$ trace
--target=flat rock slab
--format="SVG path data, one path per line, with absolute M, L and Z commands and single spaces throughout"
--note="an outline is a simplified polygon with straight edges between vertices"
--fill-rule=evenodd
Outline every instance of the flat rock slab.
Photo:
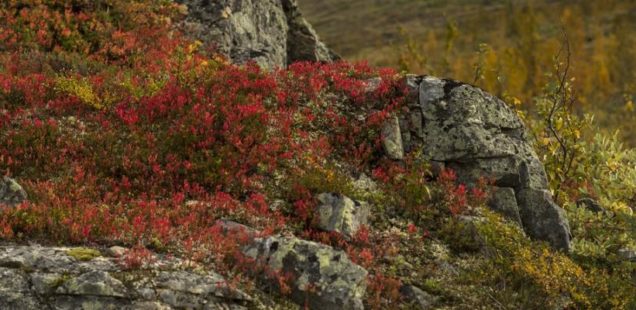
M 46 247 L 35 245 L 0 245 L 0 309 L 185 309 L 246 309 L 250 304 L 251 298 L 243 292 L 230 286 L 223 277 L 212 271 L 192 271 L 185 262 L 174 258 L 169 259 L 156 254 L 157 262 L 151 270 L 126 270 L 112 257 L 99 256 L 86 260 L 78 260 L 72 255 L 74 248 L 62 247 Z

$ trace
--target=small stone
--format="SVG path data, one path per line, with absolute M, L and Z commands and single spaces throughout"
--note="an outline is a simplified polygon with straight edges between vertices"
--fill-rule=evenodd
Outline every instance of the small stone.
M 14 180 L 6 176 L 5 176 L 0 179 L 0 205 L 4 204 L 10 206 L 15 206 L 27 200 L 27 194 L 21 186 Z
M 323 230 L 341 233 L 345 238 L 350 239 L 354 237 L 357 232 L 363 225 L 367 225 L 367 220 L 369 213 L 369 205 L 365 202 L 359 202 L 337 193 L 322 193 L 317 196 L 319 204 L 316 210 L 316 214 L 318 218 L 317 227 Z
M 353 186 L 358 190 L 371 193 L 377 190 L 377 183 L 372 179 L 365 174 L 363 173 L 353 182 Z
M 244 235 L 249 238 L 252 238 L 257 235 L 258 231 L 252 228 L 234 221 L 224 219 L 220 219 L 215 222 L 215 224 L 220 226 L 224 235 L 237 235 L 239 236 Z
M 275 212 L 282 210 L 287 204 L 287 202 L 283 200 L 279 199 L 277 199 L 273 201 L 268 207 L 270 211 Z
M 124 256 L 128 250 L 127 248 L 119 246 L 111 246 L 106 250 L 106 254 L 109 256 L 117 258 L 120 257 Z
M 390 159 L 397 160 L 402 160 L 404 157 L 404 150 L 402 136 L 400 128 L 399 120 L 397 116 L 393 116 L 388 119 L 384 125 L 382 129 L 382 141 L 384 149 L 386 154 Z

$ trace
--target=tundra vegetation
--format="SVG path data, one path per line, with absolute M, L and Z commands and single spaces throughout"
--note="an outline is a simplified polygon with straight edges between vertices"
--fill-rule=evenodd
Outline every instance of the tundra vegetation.
M 589 116 L 580 116 L 574 102 L 608 89 L 594 81 L 581 85 L 571 76 L 578 73 L 586 80 L 593 75 L 565 69 L 578 59 L 568 59 L 567 46 L 579 52 L 577 34 L 569 33 L 570 43 L 565 44 L 560 33 L 553 52 L 523 48 L 515 51 L 550 58 L 551 65 L 538 72 L 553 72 L 550 77 L 514 79 L 495 85 L 492 76 L 514 76 L 492 71 L 499 61 L 522 62 L 529 58 L 509 52 L 509 57 L 496 57 L 491 47 L 483 46 L 475 72 L 476 82 L 506 99 L 529 124 L 559 204 L 564 206 L 572 229 L 573 249 L 567 254 L 528 238 L 516 225 L 487 209 L 488 180 L 473 188 L 458 183 L 452 170 L 436 171 L 414 151 L 398 162 L 387 158 L 382 151 L 382 125 L 406 104 L 405 77 L 394 69 L 341 61 L 328 64 L 301 62 L 267 72 L 253 63 L 237 66 L 198 41 L 191 40 L 173 27 L 184 15 L 184 7 L 165 0 L 50 1 L 7 1 L 0 3 L 0 172 L 19 181 L 30 199 L 15 206 L 0 206 L 0 239 L 13 242 L 36 241 L 44 244 L 90 246 L 123 245 L 130 248 L 123 262 L 130 268 L 143 268 L 151 251 L 174 254 L 208 265 L 249 292 L 254 288 L 254 265 L 242 250 L 248 237 L 224 234 L 219 220 L 232 220 L 256 229 L 260 235 L 291 234 L 342 249 L 352 261 L 368 270 L 366 305 L 371 308 L 407 307 L 399 290 L 402 284 L 412 284 L 437 297 L 436 304 L 443 307 L 633 309 L 636 305 L 635 263 L 623 258 L 624 249 L 636 249 L 636 219 L 633 214 L 636 183 L 636 152 L 622 145 L 621 134 L 605 134 Z M 316 193 L 337 192 L 371 205 L 370 222 L 350 237 L 315 229 Z M 279 284 L 270 294 L 289 294 L 286 274 L 271 274 Z M 598 213 L 575 203 L 584 196 L 596 199 L 604 209 Z M 371 188 L 360 187 L 351 176 L 363 172 L 377 185 Z M 98 251 L 81 248 L 70 254 L 84 259 L 100 256 Z M 449 66 L 466 67 L 463 63 L 448 59 Z M 536 22 L 522 20 L 521 30 Z M 480 216 L 481 221 L 465 222 L 470 216 Z M 527 83 L 538 83 L 533 89 L 523 88 Z

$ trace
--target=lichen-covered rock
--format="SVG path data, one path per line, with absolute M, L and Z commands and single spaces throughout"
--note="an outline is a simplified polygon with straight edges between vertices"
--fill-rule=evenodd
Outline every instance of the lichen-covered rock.
M 21 203 L 27 199 L 27 194 L 21 186 L 14 180 L 8 177 L 4 176 L 0 180 L 0 205 L 14 206 Z
M 431 162 L 442 163 L 444 167 L 455 170 L 458 176 L 458 181 L 470 185 L 475 184 L 478 179 L 483 177 L 494 179 L 495 191 L 490 206 L 514 220 L 520 219 L 525 231 L 532 237 L 550 242 L 554 247 L 568 251 L 570 247 L 570 236 L 568 223 L 561 208 L 554 203 L 550 194 L 546 192 L 548 185 L 547 179 L 543 166 L 534 151 L 525 127 L 515 112 L 503 101 L 475 87 L 459 82 L 427 76 L 422 77 L 406 76 L 405 82 L 413 101 L 407 105 L 409 117 L 399 119 L 411 134 L 405 151 L 421 145 L 423 157 Z
M 393 116 L 383 125 L 382 132 L 382 141 L 385 152 L 388 157 L 395 160 L 402 160 L 404 157 L 404 149 L 403 140 L 399 120 L 397 116 Z
M 355 201 L 343 195 L 335 193 L 323 193 L 316 196 L 319 203 L 316 209 L 317 221 L 316 225 L 319 229 L 341 233 L 344 236 L 349 239 L 353 238 L 362 225 L 367 225 L 367 220 L 369 213 L 369 205 L 365 202 Z
M 21 270 L 0 267 L 0 309 L 37 309 L 39 304 L 34 294 L 30 291 L 28 278 L 25 272 Z
M 212 1 L 190 0 L 177 1 L 188 6 L 188 14 L 186 20 L 183 24 L 184 31 L 191 36 L 216 47 L 220 53 L 227 55 L 234 63 L 243 63 L 249 60 L 254 60 L 262 67 L 267 68 L 284 67 L 293 62 L 302 60 L 313 61 L 330 61 L 337 58 L 318 38 L 312 28 L 301 15 L 295 0 L 226 0 Z
M 264 239 L 259 239 L 253 244 L 245 248 L 244 252 L 271 271 L 292 274 L 291 293 L 291 299 L 301 305 L 306 305 L 311 309 L 323 310 L 340 309 L 363 309 L 362 299 L 366 291 L 366 281 L 367 271 L 362 267 L 351 262 L 345 253 L 325 245 L 292 237 L 285 237 L 274 236 Z M 271 279 L 265 271 L 262 276 L 264 282 L 277 287 L 278 281 Z
M 122 282 L 112 277 L 109 273 L 101 271 L 90 271 L 69 279 L 57 288 L 56 293 L 67 295 L 101 296 L 108 297 L 126 297 L 126 289 Z
M 251 298 L 240 290 L 232 287 L 219 275 L 211 271 L 192 271 L 189 264 L 177 259 L 156 255 L 161 264 L 161 269 L 138 271 L 124 269 L 111 257 L 96 257 L 89 260 L 80 260 L 72 256 L 73 248 L 11 245 L 0 245 L 0 309 L 181 309 L 244 309 L 251 303 Z

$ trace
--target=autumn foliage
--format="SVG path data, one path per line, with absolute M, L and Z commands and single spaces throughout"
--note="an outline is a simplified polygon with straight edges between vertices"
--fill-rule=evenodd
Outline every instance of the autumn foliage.
M 486 180 L 473 188 L 458 183 L 454 172 L 446 169 L 434 176 L 429 166 L 412 154 L 399 163 L 383 156 L 381 130 L 384 121 L 404 107 L 406 95 L 403 78 L 393 70 L 343 62 L 328 64 L 303 62 L 265 72 L 255 64 L 233 65 L 202 42 L 194 41 L 179 33 L 177 25 L 186 10 L 168 0 L 47 0 L 7 1 L 0 5 L 0 173 L 17 179 L 29 194 L 29 200 L 15 207 L 0 206 L 0 239 L 13 241 L 34 240 L 45 243 L 100 245 L 124 245 L 132 249 L 121 259 L 129 268 L 140 268 L 154 260 L 151 251 L 172 253 L 215 265 L 219 272 L 236 275 L 256 267 L 241 254 L 241 248 L 252 236 L 226 233 L 222 220 L 232 220 L 256 229 L 260 235 L 287 233 L 345 250 L 351 260 L 369 270 L 367 304 L 384 309 L 400 301 L 399 287 L 406 282 L 422 281 L 430 270 L 422 267 L 429 242 L 443 232 L 433 231 L 462 216 L 477 212 L 488 199 Z M 372 203 L 376 217 L 350 240 L 338 234 L 313 229 L 316 193 L 335 191 Z M 368 174 L 378 187 L 376 192 L 362 192 L 352 185 L 351 175 Z M 283 293 L 289 290 L 288 275 L 265 270 L 278 280 Z M 532 254 L 527 248 L 514 249 L 522 259 Z M 525 264 L 511 271 L 528 274 Z M 536 283 L 548 283 L 536 275 Z

